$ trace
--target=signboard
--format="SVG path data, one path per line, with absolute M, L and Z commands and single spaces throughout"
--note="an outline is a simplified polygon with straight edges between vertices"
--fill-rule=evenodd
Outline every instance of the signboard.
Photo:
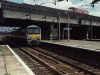
M 72 30 L 72 28 L 62 28 L 65 30 Z

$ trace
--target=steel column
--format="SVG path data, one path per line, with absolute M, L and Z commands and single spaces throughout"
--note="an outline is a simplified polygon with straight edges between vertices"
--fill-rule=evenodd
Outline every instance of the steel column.
M 60 13 L 59 15 L 59 41 L 60 39 Z
M 69 37 L 69 9 L 68 12 L 68 43 L 70 38 Z
M 91 35 L 90 40 L 92 40 L 92 20 L 90 18 L 90 25 Z

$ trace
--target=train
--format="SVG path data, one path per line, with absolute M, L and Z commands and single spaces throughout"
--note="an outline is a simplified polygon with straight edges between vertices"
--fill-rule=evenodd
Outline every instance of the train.
M 84 10 L 79 8 L 73 7 L 69 7 L 69 11 L 71 11 L 77 13 L 88 15 L 89 15 L 89 14 L 88 10 Z
M 40 45 L 41 43 L 41 28 L 35 25 L 31 25 L 29 26 L 25 29 L 18 29 L 10 33 L 10 36 L 14 38 L 20 39 L 22 41 L 23 39 L 23 43 L 25 43 L 29 46 L 36 45 Z

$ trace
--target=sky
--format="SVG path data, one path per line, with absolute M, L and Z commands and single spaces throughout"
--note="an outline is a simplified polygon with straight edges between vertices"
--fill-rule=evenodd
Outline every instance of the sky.
M 9 1 L 19 3 L 23 3 L 25 1 L 23 0 L 6 0 Z
M 9 32 L 11 32 L 13 30 L 14 32 L 14 29 L 19 29 L 21 27 L 12 27 L 0 26 L 0 32 L 6 32 L 4 31 Z

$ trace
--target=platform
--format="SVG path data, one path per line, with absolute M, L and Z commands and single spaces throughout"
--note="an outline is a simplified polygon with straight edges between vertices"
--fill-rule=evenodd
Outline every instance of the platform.
M 34 75 L 34 73 L 31 73 L 29 67 L 22 61 L 21 60 L 16 54 L 13 54 L 15 53 L 10 50 L 11 48 L 7 45 L 1 45 L 0 50 L 0 75 Z M 16 56 L 17 56 L 17 57 L 16 58 Z
M 6 72 L 4 60 L 3 55 L 1 49 L 0 50 L 0 75 L 2 75 L 6 74 Z
M 91 41 L 77 40 L 70 40 L 68 43 L 68 40 L 59 40 L 61 41 L 57 40 L 42 40 L 42 42 L 44 42 L 54 44 L 66 46 L 71 47 L 83 49 L 89 50 L 93 51 L 100 52 L 100 41 Z

